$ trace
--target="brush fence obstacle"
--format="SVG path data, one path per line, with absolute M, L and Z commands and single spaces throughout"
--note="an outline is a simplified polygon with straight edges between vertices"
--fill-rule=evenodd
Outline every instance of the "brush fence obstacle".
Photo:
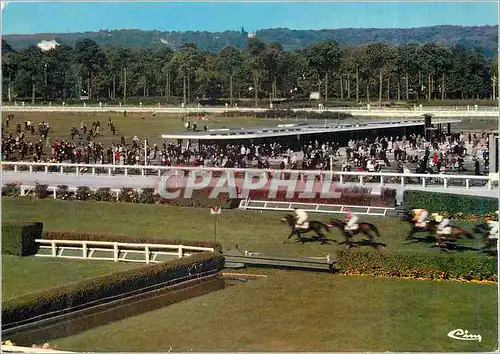
M 128 243 L 99 241 L 65 240 L 35 239 L 40 245 L 40 249 L 36 256 L 41 257 L 63 258 L 84 259 L 103 260 L 144 263 L 148 264 L 153 263 L 159 263 L 179 258 L 188 257 L 195 253 L 206 252 L 214 252 L 214 248 L 178 245 L 158 244 L 150 244 Z
M 244 210 L 255 210 L 278 211 L 288 211 L 293 212 L 296 207 L 307 212 L 337 214 L 346 214 L 345 208 L 349 208 L 353 212 L 359 215 L 382 216 L 386 216 L 388 211 L 395 211 L 396 208 L 363 206 L 345 205 L 323 204 L 292 202 L 282 202 L 266 201 L 246 199 L 240 201 L 239 209 Z

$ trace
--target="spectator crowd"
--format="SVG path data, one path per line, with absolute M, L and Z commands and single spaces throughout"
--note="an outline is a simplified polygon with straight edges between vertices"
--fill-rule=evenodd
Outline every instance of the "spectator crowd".
M 183 145 L 163 142 L 162 146 L 150 143 L 148 138 L 142 139 L 135 135 L 129 142 L 122 136 L 113 143 L 106 145 L 98 140 L 103 136 L 100 121 L 94 121 L 89 127 L 82 121 L 78 127 L 72 127 L 66 140 L 49 141 L 51 132 L 49 122 L 43 121 L 37 124 L 28 120 L 23 123 L 17 122 L 13 131 L 11 124 L 14 119 L 14 114 L 9 114 L 2 128 L 2 159 L 8 161 L 60 162 L 73 163 L 131 165 L 144 164 L 146 158 L 146 163 L 167 166 L 196 166 L 242 168 L 321 169 L 340 169 L 347 171 L 380 171 L 384 168 L 389 168 L 398 172 L 435 173 L 471 173 L 465 166 L 466 162 L 472 163 L 476 175 L 487 172 L 489 164 L 487 133 L 467 133 L 437 134 L 429 141 L 419 135 L 380 137 L 350 140 L 347 145 L 342 147 L 334 141 L 310 141 L 303 143 L 299 151 L 294 151 L 287 143 L 278 141 L 263 143 L 235 142 L 231 144 L 213 144 L 203 143 L 199 146 L 187 143 Z M 110 119 L 107 125 L 112 137 L 116 136 L 117 129 L 115 123 Z

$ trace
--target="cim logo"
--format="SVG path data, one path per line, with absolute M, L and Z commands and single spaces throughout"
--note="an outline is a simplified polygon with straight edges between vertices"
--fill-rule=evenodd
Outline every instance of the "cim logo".
M 482 340 L 482 336 L 480 335 L 469 334 L 468 330 L 458 329 L 456 329 L 451 331 L 446 335 L 449 337 L 453 339 L 467 341 L 477 341 L 481 342 Z

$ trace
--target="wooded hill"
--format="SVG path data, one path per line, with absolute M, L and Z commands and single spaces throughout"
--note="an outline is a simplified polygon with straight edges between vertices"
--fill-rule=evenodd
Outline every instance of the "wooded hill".
M 496 55 L 498 46 L 498 26 L 476 26 L 472 27 L 458 26 L 433 26 L 428 27 L 405 29 L 353 29 L 293 30 L 286 28 L 263 29 L 256 32 L 256 36 L 268 44 L 275 42 L 279 43 L 285 51 L 292 51 L 304 49 L 315 43 L 323 41 L 335 41 L 341 47 L 377 42 L 381 42 L 391 45 L 400 45 L 410 43 L 438 43 L 449 46 L 459 44 L 469 50 L 476 48 L 482 48 L 487 58 Z M 2 37 L 11 45 L 14 50 L 23 50 L 44 40 L 55 40 L 60 44 L 66 44 L 73 47 L 79 39 L 85 38 L 93 40 L 100 46 L 109 45 L 127 48 L 166 47 L 175 50 L 180 48 L 187 43 L 194 43 L 198 49 L 202 51 L 219 52 L 227 46 L 233 46 L 244 49 L 249 34 L 243 28 L 239 31 L 209 32 L 197 32 L 191 31 L 177 32 L 148 31 L 132 29 L 78 33 L 53 34 L 6 35 Z

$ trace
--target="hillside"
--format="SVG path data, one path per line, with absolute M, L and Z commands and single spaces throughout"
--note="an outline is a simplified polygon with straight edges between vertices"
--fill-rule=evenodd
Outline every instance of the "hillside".
M 497 54 L 498 42 L 498 26 L 477 26 L 473 27 L 455 26 L 433 26 L 429 27 L 406 29 L 338 29 L 312 30 L 291 30 L 286 28 L 266 29 L 257 31 L 256 35 L 267 43 L 274 42 L 279 42 L 285 50 L 294 50 L 303 49 L 316 42 L 327 40 L 336 40 L 341 46 L 354 45 L 372 42 L 384 42 L 395 45 L 413 42 L 425 43 L 434 42 L 450 45 L 461 44 L 470 49 L 476 47 L 482 47 L 489 58 Z M 11 45 L 14 50 L 21 50 L 31 45 L 35 45 L 43 40 L 55 40 L 59 43 L 73 45 L 79 38 L 88 38 L 94 40 L 100 45 L 112 45 L 124 47 L 149 47 L 168 46 L 175 49 L 185 43 L 194 42 L 198 48 L 204 51 L 218 52 L 226 46 L 231 45 L 238 47 L 244 47 L 249 34 L 245 31 L 203 32 L 174 32 L 146 31 L 134 29 L 119 30 L 80 33 L 56 34 L 6 35 L 2 37 Z

